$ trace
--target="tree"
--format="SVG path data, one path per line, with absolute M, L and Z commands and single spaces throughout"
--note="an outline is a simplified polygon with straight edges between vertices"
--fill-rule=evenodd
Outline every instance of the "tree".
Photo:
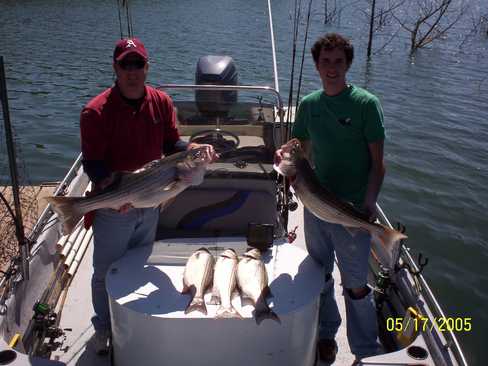
M 337 11 L 337 5 L 336 0 L 334 0 L 333 7 L 331 7 L 329 6 L 329 2 L 328 0 L 324 0 L 324 24 L 326 24 L 332 21 L 336 15 Z
M 377 0 L 371 0 L 371 5 L 369 14 L 365 11 L 362 12 L 368 17 L 369 21 L 369 33 L 368 38 L 367 57 L 370 58 L 371 57 L 374 34 L 381 30 L 389 24 L 392 16 L 393 11 L 403 5 L 406 0 L 400 0 L 395 4 L 390 2 L 388 8 L 381 7 L 381 4 L 378 10 L 377 7 Z M 383 44 L 380 50 L 387 46 L 398 33 L 398 30 L 390 39 L 390 40 Z
M 410 33 L 410 53 L 413 54 L 417 49 L 422 48 L 433 42 L 433 41 L 442 37 L 458 22 L 463 15 L 466 9 L 463 4 L 456 8 L 453 5 L 453 0 L 417 0 L 415 8 L 419 11 L 418 15 L 414 16 L 409 20 L 401 19 L 394 14 L 394 18 L 397 20 L 401 27 Z
M 375 17 L 375 14 L 376 0 L 372 0 L 371 8 L 370 21 L 369 35 L 368 42 L 367 52 L 367 56 L 369 59 L 371 55 L 373 36 L 373 29 Z

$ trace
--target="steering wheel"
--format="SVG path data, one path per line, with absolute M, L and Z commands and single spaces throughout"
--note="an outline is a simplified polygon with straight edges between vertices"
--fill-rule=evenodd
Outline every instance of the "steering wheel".
M 238 147 L 240 143 L 239 137 L 235 134 L 226 130 L 216 129 L 206 130 L 199 131 L 191 135 L 189 139 L 190 144 L 192 142 L 202 144 L 211 144 L 214 148 L 217 153 L 231 149 L 234 149 Z M 232 138 L 227 140 L 224 136 Z

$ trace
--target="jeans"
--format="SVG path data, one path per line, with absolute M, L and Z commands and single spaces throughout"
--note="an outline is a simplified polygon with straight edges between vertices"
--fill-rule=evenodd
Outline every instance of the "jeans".
M 103 209 L 97 210 L 95 216 L 93 224 L 94 247 L 93 258 L 93 268 L 94 270 L 91 283 L 92 293 L 92 301 L 95 315 L 91 320 L 96 331 L 103 331 L 110 330 L 110 322 L 109 305 L 105 282 L 105 277 L 109 267 L 115 261 L 122 257 L 128 250 L 139 246 L 150 245 L 154 242 L 159 215 L 159 208 L 145 208 L 143 209 L 132 209 L 123 214 L 111 209 Z
M 352 235 L 341 225 L 325 222 L 315 216 L 304 207 L 304 228 L 306 245 L 310 256 L 324 267 L 326 275 L 324 288 L 320 300 L 319 327 L 319 339 L 334 339 L 341 322 L 341 318 L 334 295 L 334 280 L 330 275 L 333 271 L 335 250 L 342 281 L 343 289 L 363 288 L 367 283 L 368 263 L 371 241 L 370 234 L 359 229 Z M 381 348 L 378 342 L 378 333 L 376 311 L 373 297 L 371 292 L 362 299 L 352 299 L 349 295 L 348 291 L 344 291 L 347 322 L 347 334 L 349 345 L 353 354 L 358 358 L 379 354 Z

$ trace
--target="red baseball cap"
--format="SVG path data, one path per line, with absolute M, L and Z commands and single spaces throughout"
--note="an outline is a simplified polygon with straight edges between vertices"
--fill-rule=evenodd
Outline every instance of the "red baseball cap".
M 146 62 L 148 59 L 148 55 L 144 45 L 138 38 L 128 38 L 126 39 L 122 39 L 118 41 L 115 48 L 113 57 L 116 62 L 120 61 L 128 55 L 134 53 L 140 55 Z

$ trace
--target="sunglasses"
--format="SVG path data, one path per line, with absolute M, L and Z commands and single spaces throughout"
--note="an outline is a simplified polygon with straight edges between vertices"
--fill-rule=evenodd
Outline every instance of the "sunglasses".
M 118 63 L 118 64 L 122 69 L 127 71 L 130 70 L 139 70 L 143 68 L 146 64 L 146 62 L 145 61 L 141 59 L 142 60 L 123 60 L 119 62 Z

